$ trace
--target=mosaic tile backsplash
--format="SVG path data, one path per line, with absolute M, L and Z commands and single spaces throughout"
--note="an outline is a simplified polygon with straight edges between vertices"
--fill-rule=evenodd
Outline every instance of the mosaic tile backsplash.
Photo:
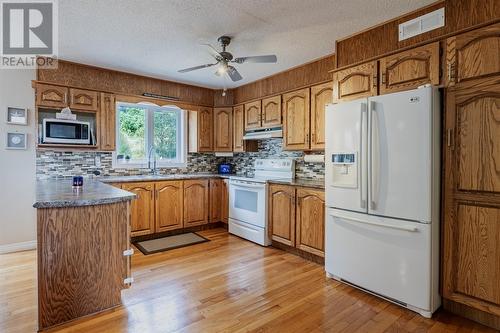
M 159 168 L 161 174 L 217 173 L 217 163 L 231 163 L 234 167 L 237 174 L 252 176 L 254 171 L 253 165 L 256 158 L 294 158 L 296 162 L 296 177 L 309 179 L 324 178 L 324 163 L 305 163 L 303 159 L 304 153 L 296 151 L 282 151 L 282 138 L 259 141 L 259 152 L 235 153 L 233 157 L 218 157 L 210 153 L 189 153 L 186 168 Z M 95 171 L 99 171 L 102 176 L 116 176 L 150 174 L 150 169 L 112 169 L 112 153 L 106 152 L 69 152 L 45 150 L 37 150 L 36 163 L 37 179 L 64 177 L 70 177 L 76 175 L 93 175 Z

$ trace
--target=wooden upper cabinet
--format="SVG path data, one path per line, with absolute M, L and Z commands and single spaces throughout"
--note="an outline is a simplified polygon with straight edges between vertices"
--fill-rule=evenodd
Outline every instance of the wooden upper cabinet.
M 36 102 L 37 106 L 55 108 L 63 108 L 68 106 L 68 88 L 59 86 L 55 86 L 43 84 L 36 84 Z
M 98 101 L 99 93 L 95 91 L 92 91 L 79 89 L 69 88 L 70 98 L 70 102 L 69 107 L 72 109 L 76 109 L 88 111 L 97 111 L 99 105 Z
M 295 188 L 292 186 L 271 184 L 269 188 L 269 205 L 268 203 L 269 210 L 268 214 L 271 235 L 271 239 L 289 246 L 295 246 Z
M 471 31 L 463 34 L 448 38 L 446 41 L 446 73 L 445 77 L 447 86 L 452 86 L 464 81 L 500 74 L 500 23 Z
M 245 130 L 259 128 L 262 126 L 261 101 L 259 100 L 260 101 L 255 101 L 250 103 L 246 103 L 244 106 L 245 114 L 245 127 L 244 125 Z
M 311 87 L 311 114 L 310 118 L 311 124 L 311 133 L 310 148 L 313 150 L 323 150 L 325 147 L 325 111 L 326 105 L 332 103 L 333 95 L 333 85 L 331 81 L 323 84 Z
M 210 189 L 210 222 L 218 222 L 222 220 L 222 179 L 209 179 Z
M 194 180 L 184 180 L 184 227 L 187 227 L 201 225 L 208 223 L 209 213 L 209 183 L 207 179 L 198 179 Z
M 310 147 L 309 137 L 310 125 L 310 91 L 308 87 L 304 89 L 284 94 L 283 95 L 283 137 L 283 150 L 308 150 Z
M 244 105 L 238 105 L 233 108 L 233 152 L 241 152 L 245 151 L 244 140 L 243 141 L 244 131 Z
M 99 121 L 99 136 L 100 140 L 99 145 L 101 150 L 110 151 L 114 151 L 116 147 L 116 119 L 115 98 L 114 94 L 102 93 L 100 95 L 100 102 L 101 100 L 99 115 L 98 113 Z
M 262 100 L 262 120 L 261 127 L 265 128 L 268 127 L 274 127 L 278 126 L 282 124 L 281 101 L 281 95 L 272 97 L 266 98 Z
M 154 232 L 154 183 L 147 183 L 139 182 L 137 183 L 126 183 L 122 185 L 122 189 L 136 194 L 136 199 L 131 201 L 131 235 L 134 236 L 146 235 Z
M 183 181 L 166 181 L 164 182 L 159 182 L 155 183 L 155 194 L 156 198 L 155 213 L 155 232 L 161 232 L 183 228 Z
M 233 119 L 232 108 L 214 108 L 214 151 L 219 152 L 231 152 L 233 149 Z
M 325 219 L 325 206 L 324 191 L 320 190 L 298 188 L 296 194 L 296 247 L 304 251 L 320 256 L 324 257 Z
M 336 102 L 352 100 L 360 98 L 374 96 L 378 94 L 377 87 L 378 82 L 377 79 L 377 61 L 373 61 L 368 63 L 363 64 L 350 68 L 345 69 L 334 73 L 333 78 L 333 101 Z
M 440 78 L 439 73 L 440 71 L 439 42 L 429 44 L 389 56 L 380 59 L 379 93 L 383 94 L 406 90 L 410 90 L 425 84 L 439 85 Z
M 202 108 L 198 113 L 197 125 L 198 129 L 198 152 L 209 152 L 213 151 L 213 109 L 209 108 Z

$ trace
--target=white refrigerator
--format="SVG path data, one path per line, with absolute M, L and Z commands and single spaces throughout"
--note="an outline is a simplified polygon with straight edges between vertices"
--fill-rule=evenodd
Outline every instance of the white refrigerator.
M 326 219 L 325 269 L 328 276 L 347 283 L 429 317 L 440 306 L 439 279 L 440 126 L 440 101 L 438 88 L 432 87 L 423 87 L 414 90 L 373 97 L 327 106 L 326 115 L 325 183 L 327 212 Z

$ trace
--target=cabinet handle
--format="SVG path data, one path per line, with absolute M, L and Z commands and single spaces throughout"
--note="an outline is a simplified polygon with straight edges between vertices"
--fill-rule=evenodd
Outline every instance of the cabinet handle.
M 386 74 L 384 73 L 382 73 L 382 84 L 386 84 Z
M 307 133 L 306 136 L 306 143 L 309 143 L 309 133 Z
M 453 129 L 448 129 L 447 132 L 447 146 L 451 148 L 453 150 L 454 147 L 453 142 Z
M 448 63 L 448 81 L 450 82 L 455 80 L 454 70 L 455 70 L 453 63 L 449 62 L 451 63 Z
M 128 257 L 128 256 L 132 256 L 134 253 L 134 249 L 132 248 L 130 249 L 124 250 L 123 252 L 123 256 Z
M 376 88 L 377 86 L 378 79 L 377 75 L 374 75 L 373 78 L 373 88 Z
M 312 133 L 311 136 L 311 140 L 314 144 L 315 140 L 315 133 Z
M 128 277 L 124 279 L 123 282 L 125 284 L 132 284 L 134 282 L 134 278 L 132 277 Z

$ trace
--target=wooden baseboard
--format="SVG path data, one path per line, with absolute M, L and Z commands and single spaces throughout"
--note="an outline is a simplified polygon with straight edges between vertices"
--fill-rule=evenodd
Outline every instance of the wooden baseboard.
M 212 229 L 217 228 L 227 228 L 227 224 L 222 222 L 214 222 L 203 225 L 179 229 L 157 233 L 146 235 L 132 237 L 131 240 L 133 242 L 137 242 L 159 238 L 169 236 L 181 234 L 189 232 L 195 232 L 199 231 Z
M 312 261 L 321 265 L 324 265 L 324 258 L 321 257 L 302 250 L 274 241 L 273 240 L 271 246 L 279 249 L 299 256 L 307 260 L 308 260 Z
M 500 330 L 500 317 L 495 315 L 490 314 L 476 309 L 463 304 L 452 301 L 447 299 L 443 299 L 443 308 L 447 311 L 474 321 L 497 330 Z

